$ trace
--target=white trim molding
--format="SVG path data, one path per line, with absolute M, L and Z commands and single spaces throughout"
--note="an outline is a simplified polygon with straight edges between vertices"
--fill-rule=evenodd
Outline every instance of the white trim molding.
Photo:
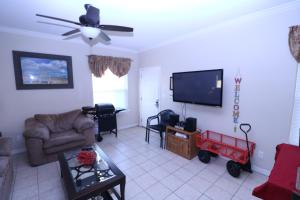
M 131 124 L 119 127 L 118 130 L 122 130 L 135 127 L 138 127 L 138 123 L 133 123 L 135 124 Z
M 257 172 L 266 176 L 269 176 L 271 172 L 271 170 L 266 170 L 268 169 L 261 168 L 255 165 L 252 166 L 253 171 Z

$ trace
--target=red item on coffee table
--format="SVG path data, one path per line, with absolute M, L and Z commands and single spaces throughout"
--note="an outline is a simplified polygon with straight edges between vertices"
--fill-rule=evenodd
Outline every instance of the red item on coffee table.
M 96 156 L 96 153 L 93 151 L 80 151 L 78 155 L 77 154 L 77 159 L 81 164 L 86 165 L 91 165 L 95 162 L 97 154 Z

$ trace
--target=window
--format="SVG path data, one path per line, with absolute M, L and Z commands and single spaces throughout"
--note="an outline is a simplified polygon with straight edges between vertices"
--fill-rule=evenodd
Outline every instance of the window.
M 103 103 L 111 103 L 116 107 L 123 108 L 127 108 L 128 102 L 128 80 L 127 75 L 120 77 L 120 78 L 112 73 L 109 69 L 107 69 L 104 75 L 100 78 L 98 78 L 93 75 L 92 79 L 93 85 L 93 96 L 94 104 Z

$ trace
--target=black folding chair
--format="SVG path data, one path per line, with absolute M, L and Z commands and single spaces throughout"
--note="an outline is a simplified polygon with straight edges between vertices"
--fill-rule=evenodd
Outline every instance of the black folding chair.
M 175 112 L 169 109 L 168 109 L 160 112 L 156 115 L 148 117 L 147 122 L 146 128 L 146 132 L 145 141 L 149 143 L 150 130 L 151 131 L 161 134 L 160 135 L 160 147 L 163 148 L 164 148 L 163 136 L 163 132 L 165 132 L 166 128 L 166 126 L 170 124 L 171 121 L 170 118 L 171 115 L 175 115 Z M 155 124 L 151 125 L 151 121 L 156 119 L 157 120 L 157 124 Z M 174 125 L 176 124 L 171 124 Z

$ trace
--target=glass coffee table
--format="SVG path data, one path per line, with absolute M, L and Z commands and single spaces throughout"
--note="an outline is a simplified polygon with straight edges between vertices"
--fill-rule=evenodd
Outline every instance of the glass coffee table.
M 114 194 L 119 200 L 125 200 L 125 186 L 126 178 L 125 176 L 112 161 L 97 145 L 94 145 L 85 149 L 91 150 L 91 148 L 95 151 L 97 155 L 96 162 L 91 166 L 85 166 L 79 163 L 76 157 L 77 155 L 82 149 L 72 150 L 58 154 L 58 158 L 61 170 L 61 175 L 64 181 L 65 186 L 69 200 L 78 200 L 95 199 L 96 197 L 100 197 L 100 199 L 109 200 L 113 200 L 110 194 Z M 120 185 L 120 195 L 115 191 L 114 187 Z

